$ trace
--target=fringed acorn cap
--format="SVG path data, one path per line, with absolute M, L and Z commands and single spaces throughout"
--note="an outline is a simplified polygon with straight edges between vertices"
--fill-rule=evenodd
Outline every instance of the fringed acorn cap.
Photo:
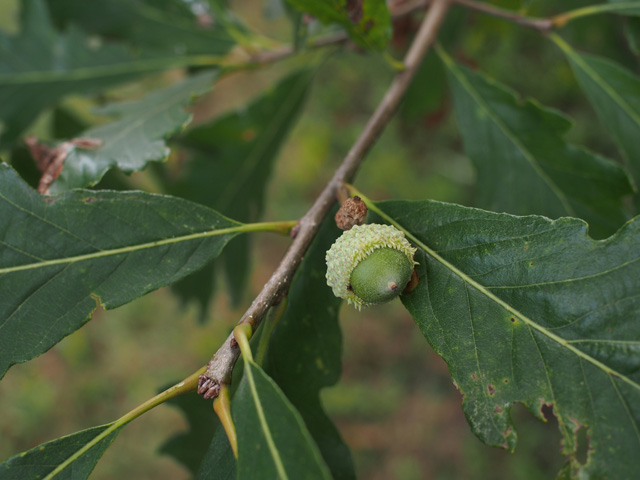
M 366 291 L 370 287 L 357 285 L 354 287 L 351 283 L 354 270 L 377 249 L 390 249 L 403 253 L 406 260 L 401 256 L 401 271 L 394 276 L 394 272 L 390 272 L 392 277 L 399 279 L 388 283 L 392 291 L 390 297 L 395 297 L 404 289 L 410 278 L 416 262 L 412 259 L 417 249 L 412 247 L 401 231 L 391 225 L 367 224 L 365 225 L 356 225 L 341 235 L 326 254 L 327 268 L 326 279 L 334 294 L 338 297 L 346 299 L 348 303 L 352 304 L 357 308 L 387 301 L 389 296 L 379 298 L 375 295 L 364 295 L 364 299 L 357 295 L 357 291 Z M 389 269 L 398 269 L 397 265 L 390 265 Z

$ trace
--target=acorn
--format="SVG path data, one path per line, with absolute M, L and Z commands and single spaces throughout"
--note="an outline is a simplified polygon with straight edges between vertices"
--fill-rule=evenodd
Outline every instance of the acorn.
M 345 299 L 359 310 L 363 307 L 390 301 L 402 292 L 411 278 L 416 263 L 413 258 L 417 249 L 412 247 L 401 231 L 391 225 L 368 224 L 354 226 L 339 237 L 326 254 L 327 267 L 326 280 L 336 296 Z

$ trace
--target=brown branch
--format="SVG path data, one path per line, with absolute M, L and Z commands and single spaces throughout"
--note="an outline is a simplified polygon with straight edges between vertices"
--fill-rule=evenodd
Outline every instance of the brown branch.
M 494 7 L 485 3 L 479 2 L 472 0 L 451 0 L 455 3 L 477 11 L 513 22 L 520 25 L 544 32 L 550 31 L 556 26 L 551 18 L 536 18 L 528 17 L 509 11 Z
M 391 118 L 415 74 L 423 58 L 433 41 L 450 5 L 450 0 L 433 0 L 429 9 L 404 59 L 405 69 L 396 75 L 385 95 L 355 143 L 329 182 L 311 207 L 298 224 L 295 237 L 280 264 L 243 316 L 239 323 L 249 323 L 256 330 L 265 314 L 272 305 L 278 302 L 287 291 L 291 281 L 306 251 L 316 234 L 323 220 L 336 200 L 336 189 L 345 182 L 352 182 L 363 159 L 377 139 Z M 206 398 L 214 398 L 218 395 L 221 385 L 230 383 L 232 370 L 239 355 L 239 349 L 232 334 L 225 341 L 208 364 L 205 374 L 200 377 L 198 392 Z
M 284 59 L 297 53 L 293 45 L 287 45 L 275 50 L 261 51 L 251 55 L 248 61 L 244 60 L 237 67 L 243 68 L 250 66 L 257 66 L 275 62 Z M 390 13 L 393 21 L 397 21 L 418 11 L 426 9 L 432 0 L 417 0 L 415 1 L 401 1 L 390 5 Z M 307 48 L 313 50 L 329 46 L 342 44 L 349 41 L 348 34 L 344 31 L 340 31 L 335 33 L 315 39 L 308 44 Z M 233 65 L 228 66 L 233 68 Z

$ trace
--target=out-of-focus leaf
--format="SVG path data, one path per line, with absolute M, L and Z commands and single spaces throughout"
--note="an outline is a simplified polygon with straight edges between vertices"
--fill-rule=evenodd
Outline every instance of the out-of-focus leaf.
M 380 51 L 386 48 L 392 36 L 392 27 L 390 14 L 385 0 L 326 0 L 322 1 L 310 0 L 288 0 L 294 7 L 315 17 L 325 24 L 334 23 L 341 25 L 348 33 L 352 40 L 367 50 L 375 50 Z
M 77 190 L 58 197 L 44 197 L 28 187 L 7 164 L 0 164 L 0 290 L 3 296 L 0 305 L 0 377 L 13 364 L 29 360 L 42 353 L 86 322 L 99 303 L 108 308 L 114 308 L 179 279 L 200 268 L 219 254 L 226 243 L 245 226 L 207 208 L 181 199 L 137 192 L 89 191 Z
M 90 126 L 67 109 L 62 107 L 57 107 L 53 110 L 51 132 L 53 138 L 72 138 L 80 135 L 82 131 L 86 130 Z
M 287 295 L 288 302 L 285 313 L 272 333 L 265 362 L 265 369 L 300 413 L 331 471 L 332 477 L 336 480 L 356 479 L 350 452 L 334 425 L 323 410 L 319 396 L 320 389 L 334 385 L 338 381 L 342 370 L 341 362 L 342 340 L 338 317 L 341 300 L 334 295 L 326 283 L 325 276 L 326 269 L 325 260 L 326 251 L 341 233 L 335 225 L 334 211 L 327 218 L 306 255 Z M 304 344 L 303 348 L 291 348 L 291 344 L 300 344 Z
M 90 428 L 43 444 L 11 458 L 0 464 L 0 477 L 4 480 L 36 480 L 45 478 L 82 480 L 88 478 L 100 458 L 118 434 L 122 427 L 116 428 L 109 432 L 104 432 L 111 428 L 112 424 Z M 81 448 L 91 446 L 86 451 L 80 452 Z M 103 433 L 108 433 L 102 438 L 97 438 Z M 55 475 L 49 477 L 57 468 L 58 470 Z
M 636 187 L 640 184 L 640 113 L 640 79 L 634 74 L 609 60 L 590 55 L 580 54 L 556 34 L 551 37 L 567 56 L 577 80 L 603 124 L 610 132 L 628 162 Z M 640 198 L 636 195 L 636 204 L 640 205 Z
M 608 0 L 609 3 L 616 5 L 611 5 L 613 9 L 609 12 L 625 15 L 632 15 L 636 16 L 640 15 L 640 1 L 618 0 Z
M 180 144 L 185 147 L 190 155 L 177 181 L 168 187 L 170 193 L 212 207 L 224 214 L 241 221 L 252 222 L 259 220 L 264 207 L 264 193 L 275 159 L 291 128 L 295 123 L 304 103 L 311 79 L 310 71 L 303 71 L 289 76 L 249 105 L 246 109 L 223 116 L 209 124 L 192 129 L 180 139 Z M 250 239 L 240 238 L 233 241 L 224 255 L 224 268 L 234 304 L 239 303 L 247 283 L 250 252 Z M 194 290 L 178 285 L 178 293 L 182 294 L 184 300 L 197 299 L 205 312 L 213 290 L 213 267 L 209 267 L 198 274 L 198 289 Z
M 445 100 L 446 80 L 444 69 L 435 52 L 430 52 L 422 63 L 404 97 L 399 113 L 401 116 L 409 122 L 418 122 L 435 111 L 442 106 Z
M 625 34 L 630 50 L 636 55 L 640 55 L 640 18 L 629 18 L 625 23 Z
M 579 219 L 563 218 L 554 221 L 538 216 L 518 217 L 432 201 L 410 202 L 396 201 L 377 204 L 386 219 L 407 232 L 419 248 L 417 256 L 420 283 L 411 294 L 400 297 L 434 350 L 447 361 L 452 377 L 463 396 L 463 409 L 474 433 L 485 443 L 514 450 L 517 435 L 508 415 L 513 402 L 522 402 L 536 417 L 543 419 L 541 407 L 551 405 L 558 420 L 571 478 L 599 478 L 634 479 L 640 477 L 640 464 L 635 460 L 640 447 L 640 294 L 640 217 L 628 222 L 615 236 L 597 242 L 586 235 L 587 225 Z M 576 455 L 578 429 L 586 429 L 588 444 L 586 463 L 581 464 Z
M 540 214 L 555 218 L 563 216 L 576 216 L 587 220 L 593 235 L 602 238 L 615 232 L 627 218 L 622 205 L 622 198 L 634 192 L 629 178 L 622 167 L 584 149 L 567 144 L 562 138 L 571 126 L 570 120 L 555 111 L 543 108 L 533 100 L 520 101 L 514 93 L 494 80 L 456 64 L 441 48 L 439 53 L 448 69 L 457 118 L 467 155 L 471 158 L 478 172 L 477 192 L 479 206 L 493 211 L 520 214 Z
M 179 54 L 195 54 L 224 55 L 236 43 L 215 11 L 211 12 L 208 1 L 190 2 L 179 0 L 102 0 L 98 2 L 88 2 L 84 0 L 47 0 L 52 16 L 57 22 L 66 26 L 71 23 L 81 27 L 85 31 L 112 39 L 120 40 L 145 49 L 161 50 Z M 215 5 L 219 2 L 210 2 Z
M 218 422 L 210 401 L 204 401 L 201 396 L 193 392 L 188 394 L 175 397 L 166 402 L 166 404 L 176 406 L 185 416 L 189 425 L 189 430 L 175 435 L 168 439 L 160 448 L 160 452 L 171 456 L 188 468 L 191 473 L 196 474 L 213 438 Z
M 247 361 L 245 365 L 243 379 L 232 401 L 232 416 L 236 427 L 238 443 L 238 480 L 259 479 L 331 479 L 330 473 L 301 417 L 272 379 L 267 376 L 261 368 L 252 361 Z
M 22 5 L 22 25 L 20 33 L 13 38 L 0 33 L 0 119 L 2 125 L 0 143 L 11 143 L 29 126 L 42 110 L 55 104 L 64 96 L 72 93 L 83 94 L 94 92 L 137 77 L 145 73 L 202 62 L 202 59 L 184 55 L 153 56 L 145 53 L 134 54 L 119 46 L 95 44 L 84 33 L 72 28 L 65 33 L 58 33 L 52 25 L 43 0 L 23 0 Z
M 183 81 L 149 94 L 139 101 L 112 104 L 99 109 L 96 113 L 106 116 L 120 116 L 115 121 L 86 130 L 79 136 L 102 141 L 98 149 L 73 148 L 66 159 L 61 174 L 51 187 L 51 193 L 58 193 L 74 188 L 78 188 L 96 184 L 110 168 L 117 167 L 122 171 L 128 173 L 144 169 L 148 162 L 162 160 L 166 158 L 170 151 L 164 139 L 185 127 L 192 120 L 192 115 L 183 109 L 195 98 L 209 91 L 217 76 L 217 71 L 196 75 Z
M 236 480 L 237 476 L 236 471 L 236 460 L 223 427 L 217 428 L 212 442 L 204 458 L 197 476 L 197 480 Z M 218 427 L 220 426 L 218 421 Z

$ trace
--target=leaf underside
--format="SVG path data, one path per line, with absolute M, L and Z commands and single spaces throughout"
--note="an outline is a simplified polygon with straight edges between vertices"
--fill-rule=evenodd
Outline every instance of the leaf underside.
M 563 453 L 569 456 L 565 470 L 598 478 L 634 479 L 640 477 L 640 464 L 632 460 L 640 449 L 640 271 L 640 219 L 629 221 L 616 235 L 599 242 L 588 237 L 585 222 L 567 217 L 554 221 L 538 216 L 518 217 L 432 201 L 412 202 L 396 201 L 377 204 L 389 220 L 410 234 L 420 249 L 417 257 L 420 282 L 414 293 L 400 297 L 433 348 L 448 363 L 453 379 L 463 396 L 463 408 L 474 433 L 485 443 L 514 450 L 517 435 L 508 415 L 512 403 L 521 402 L 542 421 L 541 407 L 551 405 L 558 420 L 563 440 Z M 576 460 L 577 432 L 583 426 L 589 438 L 588 459 L 584 466 Z
M 108 105 L 94 112 L 105 116 L 118 116 L 117 120 L 84 131 L 79 136 L 102 141 L 100 147 L 96 149 L 73 148 L 65 160 L 61 174 L 51 187 L 51 193 L 60 193 L 71 189 L 95 185 L 110 168 L 116 167 L 127 174 L 144 169 L 148 162 L 164 160 L 171 152 L 164 139 L 183 129 L 192 120 L 192 115 L 183 110 L 194 98 L 209 91 L 218 74 L 214 71 L 200 74 L 149 94 L 139 101 L 128 102 Z
M 138 192 L 91 191 L 76 190 L 58 197 L 44 197 L 28 187 L 7 164 L 0 164 L 0 288 L 3 293 L 0 305 L 0 377 L 13 364 L 29 360 L 42 353 L 83 324 L 98 305 L 115 308 L 158 288 L 176 281 L 201 267 L 218 255 L 226 243 L 236 234 L 241 225 L 205 207 L 180 199 Z

